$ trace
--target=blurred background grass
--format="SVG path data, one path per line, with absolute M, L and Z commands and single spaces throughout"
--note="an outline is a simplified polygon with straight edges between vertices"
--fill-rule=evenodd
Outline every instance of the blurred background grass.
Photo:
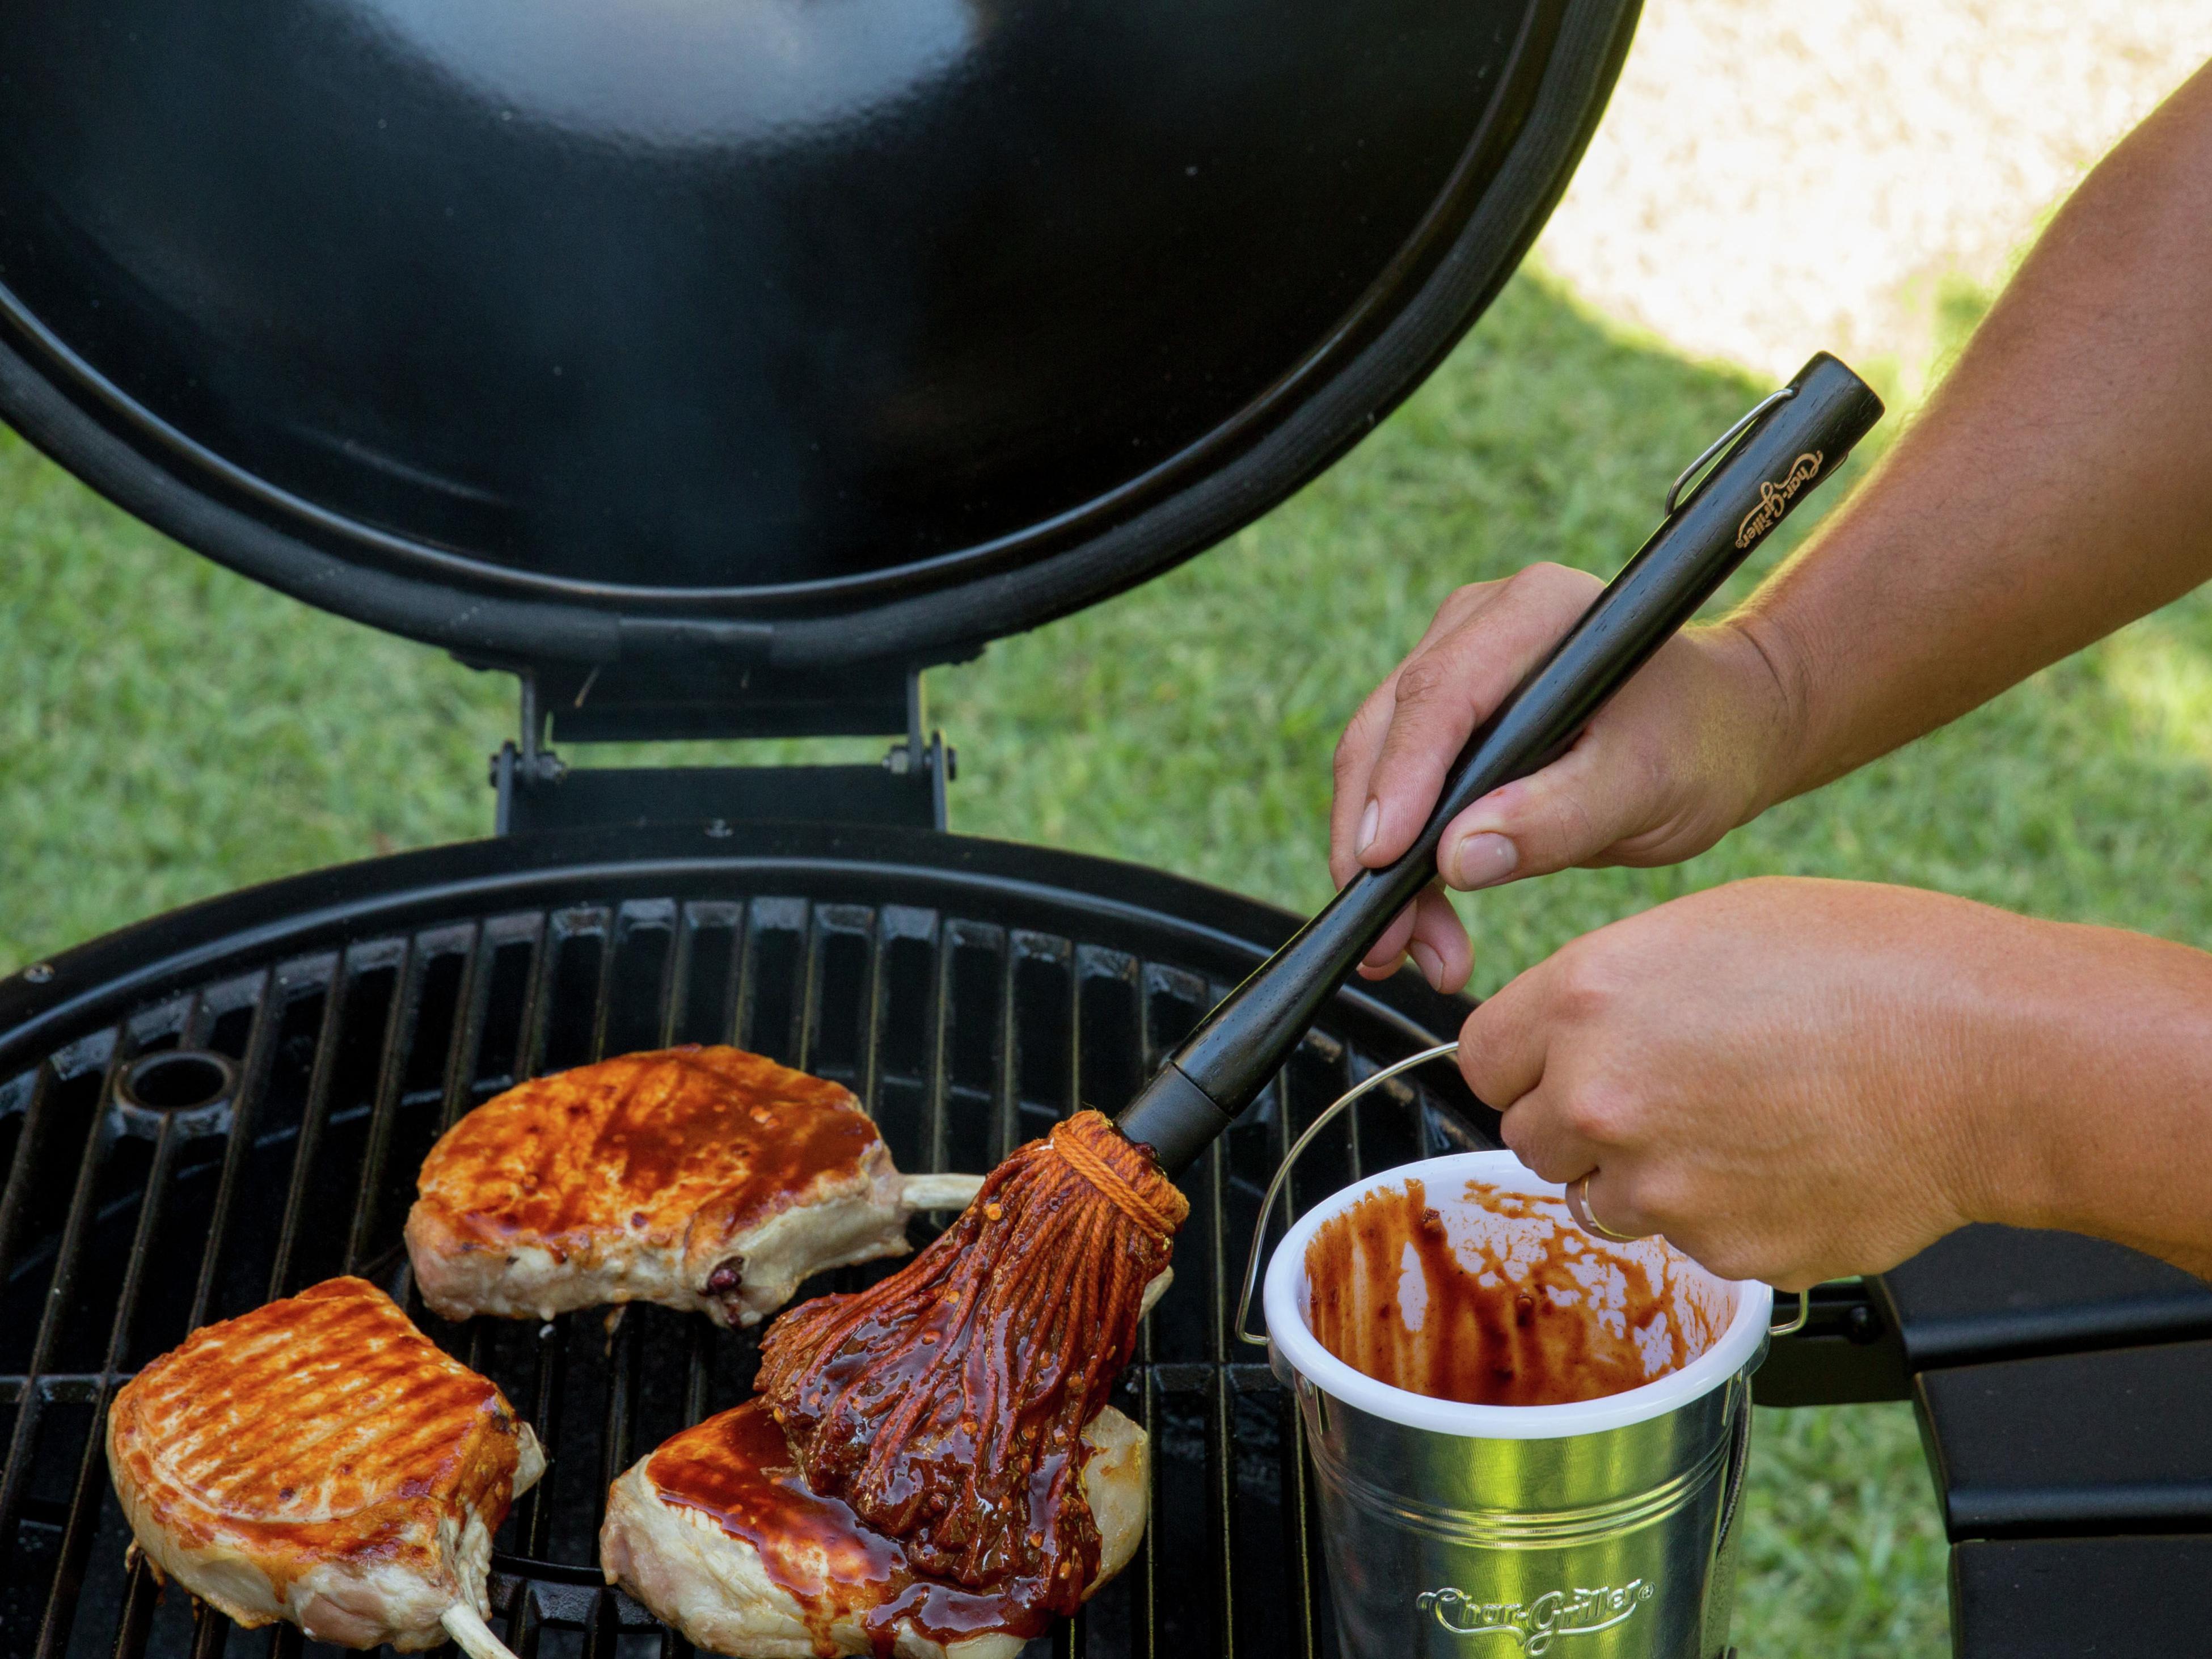
M 1681 296 L 1662 286 L 1595 313 L 1574 293 L 1608 291 L 1573 239 L 1580 181 L 1565 210 L 1559 276 L 1525 272 L 1432 381 L 1332 473 L 1228 544 L 1142 590 L 932 675 L 933 713 L 961 749 L 954 827 L 1155 863 L 1304 909 L 1321 899 L 1328 754 L 1343 720 L 1454 586 L 1546 558 L 1607 571 L 1646 534 L 1676 468 L 1771 381 L 1607 318 L 1662 328 Z M 157 910 L 281 874 L 489 830 L 485 758 L 513 727 L 512 684 L 285 600 L 189 555 L 114 511 L 0 430 L 0 972 Z M 2196 595 L 2039 677 L 1959 724 L 1811 798 L 1784 805 L 1678 870 L 1574 872 L 1467 901 L 1485 991 L 1579 932 L 1692 889 L 1755 872 L 1791 872 L 1923 884 L 2049 916 L 2106 921 L 2212 946 L 2212 602 Z M 1744 1653 L 1768 1659 L 1867 1654 L 1933 1659 L 1948 1650 L 1942 1534 L 1908 1407 L 1762 1413 L 1736 1632 Z M 1928 264 L 1897 274 L 1882 302 L 1911 313 L 1896 351 L 1866 366 L 1906 405 L 1981 314 L 1989 275 Z M 1675 11 L 1644 64 L 1699 44 L 1686 23 L 1759 9 L 1705 0 Z M 1635 58 L 1607 142 L 1631 155 L 1640 71 Z M 1768 323 L 1796 360 L 1814 343 L 1786 309 Z M 1771 356 L 1753 316 L 1732 309 L 1746 362 Z M 2100 115 L 2108 143 L 2136 107 Z M 2050 204 L 2023 207 L 2014 238 Z

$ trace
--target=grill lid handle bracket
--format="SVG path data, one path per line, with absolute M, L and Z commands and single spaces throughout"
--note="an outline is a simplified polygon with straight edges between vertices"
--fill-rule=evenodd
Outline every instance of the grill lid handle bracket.
M 700 823 L 718 838 L 734 823 L 769 821 L 886 824 L 944 830 L 947 821 L 946 787 L 957 772 L 957 753 L 927 722 L 920 668 L 834 674 L 779 672 L 760 664 L 710 656 L 679 665 L 657 656 L 647 663 L 507 666 L 519 679 L 519 733 L 490 757 L 495 834 L 654 823 Z M 879 764 L 572 768 L 550 744 L 554 738 L 585 742 L 758 739 L 900 733 Z

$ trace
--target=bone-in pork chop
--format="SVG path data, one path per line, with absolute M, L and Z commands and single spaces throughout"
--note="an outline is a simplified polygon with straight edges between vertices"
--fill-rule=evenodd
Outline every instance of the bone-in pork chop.
M 423 1649 L 481 1627 L 492 1540 L 514 1496 L 538 1480 L 545 1461 L 533 1434 L 493 1383 L 444 1354 L 374 1285 L 342 1277 L 192 1334 L 180 1346 L 148 1365 L 118 1392 L 107 1415 L 106 1449 L 113 1483 L 138 1546 L 158 1570 L 246 1627 L 288 1619 L 317 1639 L 356 1648 Z
M 757 1398 L 673 1437 L 613 1483 L 599 1540 L 605 1576 L 698 1646 L 742 1659 L 830 1659 L 831 1655 L 896 1655 L 898 1659 L 1010 1659 L 1050 1622 L 1017 1584 L 1002 1592 L 975 1593 L 915 1575 L 896 1541 L 867 1528 L 843 1503 L 811 1493 L 765 1400 Z M 1148 1508 L 1147 1446 L 1142 1429 L 1109 1407 L 1083 1428 L 1081 1483 L 1100 1538 L 1099 1564 L 1092 1591 L 1127 1565 L 1141 1539 Z
M 404 1237 L 427 1304 L 448 1319 L 479 1314 L 545 1318 L 568 1310 L 636 1300 L 703 1312 L 724 1325 L 752 1325 L 787 1301 L 804 1278 L 828 1268 L 906 1252 L 905 1224 L 915 1209 L 963 1207 L 980 1183 L 970 1176 L 902 1176 L 860 1103 L 842 1086 L 730 1047 L 691 1047 L 624 1055 L 524 1083 L 475 1109 L 442 1136 L 425 1160 Z

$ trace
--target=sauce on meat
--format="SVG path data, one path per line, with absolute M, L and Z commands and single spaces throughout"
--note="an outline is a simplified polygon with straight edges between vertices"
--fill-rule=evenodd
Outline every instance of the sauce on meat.
M 1462 1403 L 1524 1407 L 1594 1400 L 1644 1384 L 1695 1359 L 1717 1334 L 1666 1285 L 1667 1246 L 1657 1240 L 1613 1249 L 1583 1235 L 1558 1199 L 1512 1193 L 1470 1181 L 1463 1202 L 1498 1218 L 1496 1228 L 1462 1228 L 1458 1246 L 1417 1178 L 1397 1188 L 1379 1188 L 1322 1224 L 1305 1249 L 1309 1328 L 1331 1353 L 1370 1377 L 1414 1393 Z
M 1027 1638 L 1042 1632 L 1048 1620 L 1037 1606 L 1031 1581 L 1017 1580 L 1002 1590 L 977 1594 L 916 1576 L 898 1541 L 867 1528 L 842 1500 L 817 1495 L 805 1485 L 783 1431 L 763 1400 L 757 1398 L 671 1438 L 647 1462 L 646 1475 L 662 1501 L 708 1516 L 727 1535 L 753 1547 L 771 1581 L 792 1594 L 803 1607 L 816 1652 L 827 1659 L 839 1651 L 830 1632 L 842 1620 L 860 1623 L 879 1659 L 893 1654 L 900 1620 L 910 1620 L 919 1632 L 943 1644 L 995 1631 Z
M 420 1181 L 424 1200 L 439 1201 L 458 1229 L 497 1247 L 521 1239 L 543 1244 L 559 1260 L 593 1254 L 604 1229 L 645 1238 L 704 1225 L 727 1237 L 802 1198 L 817 1177 L 854 1170 L 879 1135 L 848 1090 L 734 1048 L 694 1046 L 618 1057 L 521 1084 L 462 1118 L 430 1153 Z
M 117 1394 L 107 1423 L 111 1462 L 119 1480 L 127 1476 L 179 1547 L 247 1547 L 279 1593 L 319 1561 L 369 1552 L 418 1571 L 444 1571 L 436 1532 L 441 1514 L 476 1510 L 495 1528 L 510 1504 L 522 1430 L 497 1386 L 438 1350 L 380 1289 L 357 1278 L 338 1278 L 193 1333 L 176 1349 L 151 1361 Z

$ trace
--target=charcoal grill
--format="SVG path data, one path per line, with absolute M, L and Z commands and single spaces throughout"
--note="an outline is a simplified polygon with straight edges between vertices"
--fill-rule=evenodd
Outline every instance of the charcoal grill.
M 229 1633 L 132 1566 L 95 1430 L 119 1381 L 197 1326 L 344 1271 L 381 1282 L 436 1339 L 500 1382 L 549 1443 L 552 1473 L 518 1504 L 496 1543 L 493 1621 L 520 1654 L 678 1652 L 681 1644 L 598 1579 L 594 1540 L 608 1481 L 663 1437 L 745 1396 L 757 1341 L 654 1307 L 631 1308 L 610 1335 L 603 1313 L 445 1325 L 413 1297 L 399 1235 L 420 1157 L 447 1122 L 519 1078 L 647 1045 L 729 1039 L 843 1082 L 868 1103 L 902 1169 L 983 1169 L 1082 1102 L 1120 1105 L 1164 1050 L 1288 931 L 1280 914 L 1188 883 L 1085 860 L 907 830 L 752 831 L 716 838 L 694 828 L 443 849 L 341 873 L 289 882 L 206 905 L 159 923 L 165 960 L 133 959 L 145 929 L 64 958 L 41 989 L 61 1005 L 0 1049 L 0 1123 L 12 1161 L 0 1212 L 0 1419 L 9 1434 L 0 1532 L 15 1539 L 1 1638 L 9 1654 L 298 1652 L 298 1632 Z M 1119 1400 L 1160 1447 L 1155 1531 L 1146 1555 L 1054 1640 L 1061 1654 L 1313 1650 L 1327 1622 L 1292 1418 L 1267 1367 L 1231 1361 L 1231 1267 L 1285 1139 L 1353 1079 L 1422 1043 L 1451 1008 L 1412 981 L 1342 998 L 1262 1105 L 1187 1182 L 1194 1212 L 1176 1247 L 1177 1293 L 1154 1315 Z M 1486 1120 L 1446 1071 L 1364 1112 L 1310 1179 L 1309 1197 L 1364 1169 L 1488 1141 Z M 860 1283 L 851 1269 L 809 1290 Z
M 1416 386 L 1504 283 L 1566 182 L 1629 45 L 1634 0 L 854 0 L 609 7 L 597 0 L 238 0 L 221 7 L 54 0 L 0 8 L 0 416 L 106 495 L 201 553 L 310 602 L 518 677 L 520 729 L 492 762 L 496 838 L 315 873 L 155 919 L 0 980 L 0 1651 L 16 1656 L 298 1654 L 297 1631 L 240 1634 L 128 1565 L 98 1433 L 113 1390 L 192 1326 L 349 1268 L 386 1283 L 444 1345 L 500 1381 L 555 1454 L 497 1540 L 494 1623 L 522 1655 L 674 1655 L 683 1645 L 599 1583 L 590 1541 L 609 1477 L 659 1437 L 744 1393 L 753 1343 L 659 1310 L 441 1326 L 413 1298 L 398 1238 L 416 1160 L 442 1125 L 517 1078 L 653 1042 L 726 1036 L 852 1085 L 907 1169 L 980 1169 L 1083 1100 L 1111 1110 L 1213 998 L 1288 933 L 1281 912 L 1147 870 L 944 834 L 954 754 L 925 719 L 922 671 L 1135 584 L 1213 544 L 1315 476 Z M 1918 1398 L 1952 1524 L 1961 1652 L 2073 1655 L 2115 1630 L 2142 1646 L 2202 1646 L 2178 1577 L 2212 1582 L 2212 1429 L 2079 1407 L 2086 1391 L 2203 1401 L 2212 1385 L 2212 1293 L 2124 1250 L 1975 1229 L 1873 1285 L 1830 1287 L 1759 1379 L 1772 1402 Z M 1196 1166 L 1176 1289 L 1152 1316 L 1121 1396 L 1157 1449 L 1152 1535 L 1134 1567 L 1035 1651 L 1102 1658 L 1332 1650 L 1297 1430 L 1269 1375 L 1234 1358 L 1224 1296 L 1272 1161 L 1326 1098 L 1455 1026 L 1464 1009 L 1407 978 L 1341 993 L 1254 1113 Z M 1443 1073 L 1376 1095 L 1299 1173 L 1296 1205 L 1376 1164 L 1489 1141 L 1495 1123 Z M 884 765 L 571 769 L 555 742 L 885 735 Z

